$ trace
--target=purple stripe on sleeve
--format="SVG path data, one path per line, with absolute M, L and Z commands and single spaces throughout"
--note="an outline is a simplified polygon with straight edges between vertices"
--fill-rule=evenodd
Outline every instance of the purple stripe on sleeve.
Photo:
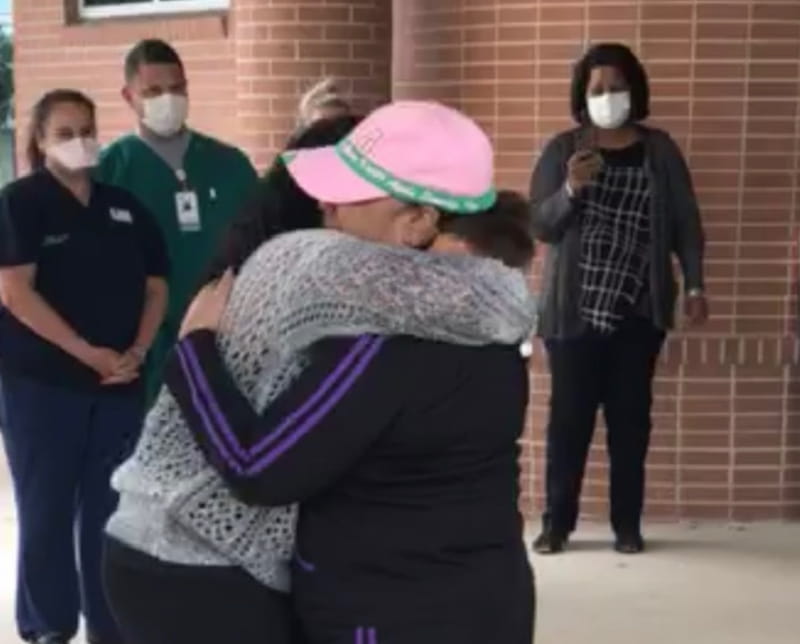
M 191 372 L 203 398 L 207 402 L 216 424 L 211 427 L 219 430 L 241 464 L 240 468 L 245 466 L 295 425 L 301 417 L 308 413 L 337 383 L 367 346 L 370 340 L 368 336 L 362 336 L 311 396 L 304 403 L 285 419 L 275 431 L 271 432 L 250 449 L 245 449 L 232 430 L 209 386 L 196 353 L 189 339 L 179 344 L 184 347 Z
M 368 629 L 368 633 L 367 638 L 368 636 L 367 644 L 378 644 L 378 642 L 377 629 L 373 628 Z
M 225 444 L 220 439 L 214 427 L 197 390 L 192 375 L 191 370 L 184 355 L 182 343 L 176 344 L 176 351 L 183 373 L 188 385 L 193 405 L 210 439 L 221 456 L 235 472 L 241 473 L 242 468 L 230 452 Z
M 348 374 L 334 392 L 298 427 L 280 443 L 275 446 L 258 461 L 245 471 L 245 475 L 254 476 L 273 464 L 277 459 L 290 449 L 307 434 L 337 405 L 367 368 L 384 343 L 386 338 L 377 337 L 370 340 L 370 345 L 355 367 Z
M 358 627 L 355 632 L 355 644 L 366 644 L 364 641 L 364 631 L 363 627 Z
M 296 548 L 294 553 L 295 559 L 300 567 L 306 572 L 313 572 L 316 570 L 316 566 L 312 563 L 304 559 L 299 553 Z

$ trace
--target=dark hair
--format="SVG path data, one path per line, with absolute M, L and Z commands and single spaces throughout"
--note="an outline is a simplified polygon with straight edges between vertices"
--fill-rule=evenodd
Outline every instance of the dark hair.
M 454 235 L 467 242 L 477 254 L 496 259 L 513 268 L 522 268 L 527 266 L 533 258 L 535 251 L 535 245 L 528 222 L 529 204 L 523 196 L 516 192 L 508 190 L 500 190 L 494 205 L 487 211 L 469 215 L 443 214 L 439 224 L 440 232 Z
M 159 39 L 146 39 L 140 41 L 130 50 L 125 59 L 124 69 L 125 71 L 125 80 L 129 83 L 136 75 L 143 65 L 152 64 L 174 64 L 180 66 L 182 70 L 185 67 L 178 53 L 171 45 L 164 41 Z
M 637 122 L 647 119 L 650 113 L 650 91 L 648 78 L 645 68 L 629 47 L 618 43 L 606 43 L 593 46 L 574 67 L 571 88 L 571 110 L 573 118 L 579 124 L 587 123 L 586 98 L 587 88 L 592 70 L 598 67 L 615 67 L 625 79 L 630 88 L 631 98 L 631 107 L 630 122 Z
M 206 282 L 218 278 L 230 267 L 237 272 L 254 251 L 272 237 L 280 233 L 296 230 L 322 227 L 323 217 L 317 200 L 306 194 L 294 181 L 283 162 L 278 157 L 259 182 L 255 193 L 230 226 L 206 274 Z M 347 115 L 317 121 L 293 136 L 286 145 L 286 150 L 321 147 L 335 144 L 351 132 L 363 117 Z
M 94 102 L 83 93 L 73 89 L 56 89 L 46 93 L 37 101 L 32 110 L 32 114 L 26 149 L 26 155 L 31 170 L 39 170 L 45 166 L 45 156 L 39 147 L 38 140 L 42 138 L 48 121 L 54 109 L 61 104 L 70 103 L 85 107 L 89 112 L 93 123 L 96 119 L 96 108 Z

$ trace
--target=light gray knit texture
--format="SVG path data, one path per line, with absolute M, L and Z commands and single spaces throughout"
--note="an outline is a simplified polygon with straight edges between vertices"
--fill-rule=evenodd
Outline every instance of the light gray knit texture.
M 292 382 L 304 366 L 304 349 L 321 338 L 369 333 L 412 336 L 465 345 L 514 344 L 526 340 L 534 326 L 535 302 L 523 274 L 495 261 L 468 256 L 425 253 L 414 250 L 367 243 L 333 231 L 317 230 L 287 234 L 267 242 L 248 260 L 237 279 L 219 333 L 220 350 L 234 380 L 256 410 L 261 411 Z M 267 586 L 280 590 L 289 590 L 288 564 L 293 550 L 296 507 L 262 508 L 247 506 L 236 499 L 198 449 L 171 394 L 164 388 L 146 420 L 142 436 L 132 457 L 115 472 L 112 485 L 120 492 L 120 507 L 108 524 L 108 532 L 130 546 L 163 560 L 188 565 L 239 565 Z

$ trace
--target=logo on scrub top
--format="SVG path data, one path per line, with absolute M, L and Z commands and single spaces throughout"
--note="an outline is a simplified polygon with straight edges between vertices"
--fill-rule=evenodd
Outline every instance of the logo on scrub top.
M 110 210 L 110 216 L 112 220 L 119 223 L 133 224 L 133 219 L 131 214 L 128 210 L 112 208 Z

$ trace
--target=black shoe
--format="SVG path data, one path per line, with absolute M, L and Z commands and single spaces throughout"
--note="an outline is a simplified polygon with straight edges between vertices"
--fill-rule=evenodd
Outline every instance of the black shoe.
M 636 533 L 618 534 L 615 541 L 614 548 L 619 554 L 637 554 L 642 553 L 645 549 L 645 543 L 641 534 L 637 532 Z
M 549 529 L 545 529 L 536 539 L 533 544 L 534 551 L 540 554 L 556 554 L 564 551 L 567 541 L 567 537 L 560 534 L 556 533 Z

